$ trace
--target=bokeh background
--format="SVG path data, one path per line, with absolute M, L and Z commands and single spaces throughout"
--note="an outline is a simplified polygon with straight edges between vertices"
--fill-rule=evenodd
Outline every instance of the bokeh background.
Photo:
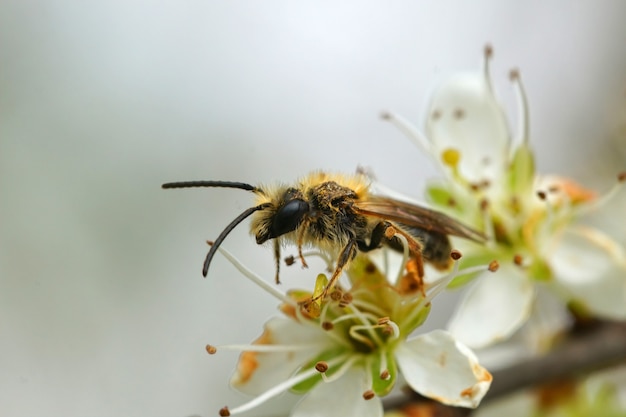
M 392 127 L 379 119 L 380 111 L 392 109 L 421 125 L 429 93 L 445 75 L 458 70 L 480 70 L 482 47 L 488 42 L 494 46 L 493 76 L 504 105 L 515 115 L 514 99 L 506 76 L 511 67 L 520 67 L 530 100 L 531 132 L 540 171 L 567 174 L 590 186 L 607 189 L 626 159 L 626 24 L 626 3 L 621 1 L 437 2 L 415 1 L 134 1 L 5 0 L 0 3 L 0 416 L 163 416 L 216 415 L 218 408 L 244 400 L 226 384 L 238 354 L 206 355 L 204 344 L 248 342 L 259 334 L 263 320 L 276 312 L 276 301 L 247 282 L 222 257 L 216 257 L 207 280 L 199 274 L 207 249 L 204 240 L 214 238 L 235 215 L 251 205 L 251 196 L 240 190 L 160 190 L 162 182 L 192 179 L 218 179 L 262 183 L 290 181 L 315 169 L 353 172 L 358 165 L 371 167 L 383 183 L 419 199 L 426 180 L 439 174 L 428 158 Z M 273 276 L 272 250 L 257 246 L 243 225 L 223 245 L 270 281 Z M 315 273 L 295 267 L 283 274 L 283 287 L 310 286 Z M 455 297 L 443 297 L 426 325 L 430 328 L 444 325 Z M 622 222 L 611 231 L 626 239 Z

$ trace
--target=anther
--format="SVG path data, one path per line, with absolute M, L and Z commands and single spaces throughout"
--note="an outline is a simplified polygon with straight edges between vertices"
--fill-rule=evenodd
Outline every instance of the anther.
M 288 266 L 290 266 L 294 264 L 295 262 L 295 257 L 292 255 L 289 256 L 284 258 L 285 264 Z
M 384 120 L 390 120 L 392 117 L 390 113 L 386 111 L 384 111 L 380 113 L 380 118 Z
M 217 352 L 217 348 L 215 346 L 208 344 L 207 344 L 205 348 L 208 354 L 212 355 L 216 353 Z
M 386 325 L 386 326 L 382 328 L 382 333 L 386 335 L 390 335 L 394 334 L 394 330 L 392 326 L 390 325 Z
M 371 390 L 368 390 L 363 393 L 363 398 L 366 400 L 370 400 L 375 397 L 375 393 Z
M 523 262 L 523 259 L 521 255 L 517 254 L 515 256 L 514 254 L 513 260 L 514 264 L 518 266 L 522 266 Z
M 487 60 L 493 56 L 493 48 L 490 44 L 486 44 L 484 48 L 484 55 Z
M 541 200 L 545 201 L 547 197 L 547 194 L 543 191 L 537 191 L 537 195 Z
M 486 211 L 488 209 L 489 205 L 489 200 L 486 199 L 482 199 L 479 204 L 480 204 L 480 210 L 482 211 Z
M 222 417 L 226 417 L 230 416 L 230 411 L 229 411 L 227 406 L 226 406 L 219 410 L 219 416 Z
M 492 260 L 494 261 L 491 261 L 488 267 L 488 270 L 491 272 L 496 272 L 499 268 L 499 264 L 497 260 Z
M 322 329 L 328 331 L 332 330 L 334 328 L 334 324 L 332 322 L 328 321 L 325 321 L 321 323 L 321 325 Z
M 453 113 L 453 117 L 456 119 L 460 119 L 464 118 L 465 115 L 465 111 L 461 108 L 456 108 Z
M 323 361 L 320 361 L 316 363 L 315 368 L 318 372 L 323 373 L 325 373 L 329 368 L 329 366 L 327 362 Z
M 460 152 L 458 150 L 451 148 L 447 148 L 449 149 L 444 150 L 441 155 L 442 162 L 446 165 L 452 168 L 456 167 L 459 163 L 461 156 Z
M 380 375 L 380 379 L 384 380 L 388 380 L 390 377 L 390 373 L 388 369 L 386 369 L 382 371 Z
M 450 197 L 447 202 L 447 205 L 450 207 L 455 207 L 457 204 L 455 199 L 451 197 Z
M 558 193 L 560 191 L 560 187 L 557 185 L 551 185 L 548 189 L 549 192 L 553 194 Z
M 377 320 L 378 324 L 381 325 L 388 324 L 390 320 L 390 318 L 388 317 L 382 317 Z
M 432 112 L 431 116 L 432 120 L 436 120 L 440 119 L 442 114 L 440 110 L 436 109 Z
M 459 250 L 455 249 L 451 251 L 450 256 L 454 261 L 461 259 L 462 255 L 462 254 Z
M 617 179 L 618 177 L 618 182 L 622 183 L 625 182 L 626 182 L 626 171 L 619 173 Z
M 338 301 L 342 299 L 342 295 L 343 295 L 342 291 L 338 289 L 334 289 L 330 294 L 330 298 L 334 301 Z
M 513 69 L 511 69 L 509 73 L 509 79 L 512 81 L 516 81 L 520 78 L 520 74 L 519 69 L 515 68 Z

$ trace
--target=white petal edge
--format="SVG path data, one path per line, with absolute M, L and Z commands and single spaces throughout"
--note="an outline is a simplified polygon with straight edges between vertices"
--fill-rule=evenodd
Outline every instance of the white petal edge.
M 608 236 L 596 229 L 579 227 L 566 230 L 558 239 L 550 260 L 550 265 L 554 273 L 556 281 L 567 291 L 569 296 L 583 302 L 596 316 L 612 319 L 626 319 L 626 258 L 623 248 Z
M 495 272 L 486 272 L 476 278 L 475 282 L 465 295 L 448 324 L 448 330 L 459 340 L 472 348 L 480 348 L 506 339 L 524 324 L 530 314 L 534 297 L 534 285 L 531 279 L 525 275 L 521 269 L 512 263 L 500 264 L 499 270 Z
M 489 388 L 492 380 L 491 374 L 478 364 L 477 358 L 469 348 L 454 339 L 450 333 L 442 330 L 437 330 L 418 336 L 398 346 L 396 353 L 397 363 L 404 378 L 411 388 L 423 395 L 448 405 L 473 408 L 477 407 Z
M 284 381 L 293 375 L 307 360 L 323 350 L 327 346 L 331 346 L 332 342 L 321 328 L 305 325 L 284 317 L 273 317 L 265 323 L 262 338 L 264 342 L 273 345 L 289 345 L 302 348 L 289 351 L 273 352 L 245 352 L 241 355 L 235 371 L 231 379 L 230 383 L 233 388 L 248 395 L 255 396 Z M 246 360 L 242 363 L 245 354 Z
M 382 401 L 377 396 L 366 401 L 363 397 L 363 393 L 370 388 L 364 384 L 367 380 L 365 371 L 353 369 L 340 378 L 332 382 L 319 382 L 297 405 L 289 417 L 343 417 L 348 416 L 371 417 L 383 417 Z
M 435 152 L 439 152 L 435 159 L 441 160 L 441 152 L 451 148 L 462 152 L 459 167 L 462 175 L 472 182 L 485 179 L 498 180 L 507 167 L 510 142 L 510 136 L 504 111 L 494 96 L 489 82 L 484 73 L 467 73 L 454 76 L 436 90 L 431 101 L 425 127 L 426 135 L 433 145 Z

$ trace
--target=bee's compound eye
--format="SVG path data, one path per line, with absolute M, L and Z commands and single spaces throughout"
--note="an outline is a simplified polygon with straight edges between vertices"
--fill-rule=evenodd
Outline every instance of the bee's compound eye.
M 306 201 L 299 199 L 295 199 L 288 202 L 277 211 L 273 219 L 269 239 L 283 235 L 296 229 L 296 228 L 302 220 L 305 214 L 309 212 L 309 205 Z

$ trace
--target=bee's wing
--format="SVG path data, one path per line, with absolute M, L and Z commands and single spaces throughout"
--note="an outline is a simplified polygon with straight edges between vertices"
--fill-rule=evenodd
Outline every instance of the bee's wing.
M 354 207 L 356 211 L 362 214 L 377 217 L 408 226 L 460 237 L 480 242 L 486 241 L 486 236 L 480 232 L 475 230 L 444 214 L 424 207 L 386 197 L 372 196 L 366 200 L 357 202 Z

